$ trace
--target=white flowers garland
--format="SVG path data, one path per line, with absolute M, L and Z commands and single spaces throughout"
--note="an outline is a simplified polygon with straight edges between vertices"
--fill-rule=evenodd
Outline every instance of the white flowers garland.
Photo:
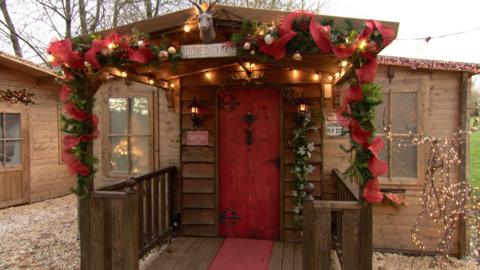
M 304 186 L 307 181 L 307 177 L 315 170 L 315 166 L 310 164 L 310 160 L 312 153 L 315 149 L 314 142 L 308 142 L 306 135 L 307 131 L 316 130 L 311 119 L 311 115 L 308 111 L 305 116 L 297 118 L 297 128 L 294 132 L 294 137 L 291 143 L 294 148 L 295 159 L 291 172 L 294 178 L 294 188 L 292 192 L 294 205 L 293 209 L 294 217 L 293 221 L 295 225 L 301 227 L 303 223 L 303 208 L 304 190 Z

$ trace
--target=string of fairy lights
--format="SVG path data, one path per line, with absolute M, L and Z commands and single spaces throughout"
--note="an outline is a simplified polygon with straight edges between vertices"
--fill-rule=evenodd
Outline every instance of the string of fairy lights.
M 455 173 L 454 169 L 459 167 L 462 163 L 460 152 L 461 147 L 466 141 L 467 135 L 471 134 L 471 130 L 460 130 L 447 137 L 441 137 L 418 135 L 409 132 L 409 136 L 401 138 L 392 136 L 391 125 L 384 127 L 385 139 L 395 146 L 406 148 L 406 147 L 424 145 L 428 147 L 426 173 L 425 181 L 420 199 L 421 210 L 411 231 L 411 238 L 415 246 L 422 250 L 426 250 L 427 246 L 423 233 L 432 228 L 438 228 L 437 232 L 440 237 L 437 243 L 436 251 L 437 255 L 432 262 L 432 266 L 445 263 L 448 254 L 461 219 L 464 218 L 472 229 L 471 234 L 473 240 L 470 245 L 472 257 L 480 258 L 480 189 L 471 186 L 465 181 L 454 182 L 452 177 Z M 436 227 L 431 225 L 441 225 Z

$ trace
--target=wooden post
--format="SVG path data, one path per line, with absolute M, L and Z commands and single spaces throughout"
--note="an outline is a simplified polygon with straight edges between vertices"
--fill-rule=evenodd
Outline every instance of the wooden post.
M 372 205 L 363 201 L 362 206 L 360 212 L 360 263 L 358 269 L 363 270 L 372 270 L 372 259 L 373 251 L 372 253 L 373 244 L 372 213 Z
M 136 248 L 139 246 L 138 229 L 138 219 L 139 215 L 138 210 L 138 199 L 134 189 L 133 188 L 128 190 L 124 202 L 125 211 L 123 217 L 123 221 L 122 236 L 124 237 L 125 253 L 125 270 L 129 270 L 130 269 L 135 270 L 139 270 L 139 250 Z
M 87 270 L 91 269 L 90 266 L 90 258 L 92 257 L 90 253 L 91 250 L 90 245 L 90 198 L 84 198 L 82 199 L 78 199 L 78 224 L 79 230 L 80 248 L 81 256 L 80 260 L 81 270 Z
M 470 112 L 468 103 L 470 99 L 471 91 L 471 75 L 465 72 L 462 75 L 462 83 L 460 101 L 461 114 L 460 115 L 461 131 L 470 131 Z M 465 133 L 465 141 L 460 147 L 460 157 L 462 163 L 460 167 L 460 181 L 470 183 L 470 135 L 467 133 Z M 460 238 L 459 245 L 460 257 L 464 257 L 469 256 L 470 252 L 470 229 L 466 219 L 463 215 L 460 221 Z

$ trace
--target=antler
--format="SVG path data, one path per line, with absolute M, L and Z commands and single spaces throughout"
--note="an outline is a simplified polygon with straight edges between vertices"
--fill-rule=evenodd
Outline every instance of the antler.
M 189 0 L 189 2 L 190 2 L 197 7 L 198 10 L 201 15 L 204 11 L 202 7 L 197 3 L 195 1 Z M 210 7 L 209 8 L 210 10 Z
M 211 11 L 211 10 L 218 2 L 218 0 L 217 0 L 212 3 L 210 4 L 209 2 L 209 5 L 206 11 L 207 13 Z

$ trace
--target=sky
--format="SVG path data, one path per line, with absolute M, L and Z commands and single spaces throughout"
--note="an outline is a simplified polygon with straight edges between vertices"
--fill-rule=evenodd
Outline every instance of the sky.
M 380 54 L 388 55 L 441 60 L 480 63 L 480 0 L 457 0 L 453 1 L 443 0 L 356 0 L 327 0 L 321 13 L 331 15 L 393 21 L 400 23 L 397 39 Z M 428 43 L 423 40 L 399 40 L 404 39 L 424 38 L 428 36 L 433 37 L 458 32 L 471 30 L 478 29 L 468 33 L 442 38 L 433 38 Z M 311 4 L 317 1 L 310 0 Z

